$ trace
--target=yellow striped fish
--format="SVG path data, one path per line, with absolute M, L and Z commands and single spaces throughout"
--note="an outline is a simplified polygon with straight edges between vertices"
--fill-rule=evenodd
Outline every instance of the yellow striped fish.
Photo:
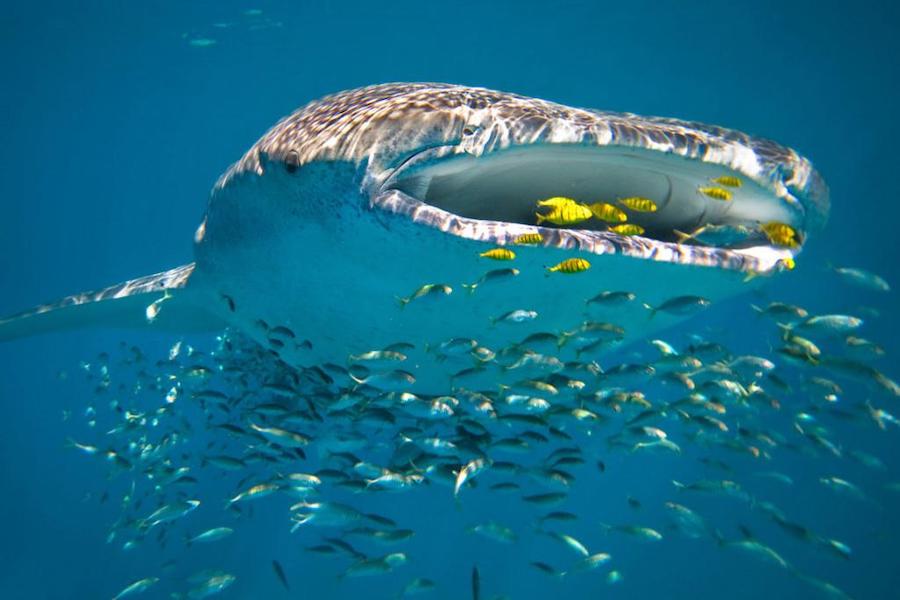
M 543 236 L 539 233 L 526 233 L 518 236 L 514 239 L 514 243 L 518 245 L 534 245 L 539 244 L 543 242 Z
M 573 199 L 565 197 L 553 197 L 538 201 L 537 204 L 540 207 L 546 207 L 557 208 L 568 205 L 577 204 L 577 202 Z
M 778 222 L 770 222 L 762 225 L 761 228 L 771 243 L 780 246 L 791 248 L 797 248 L 800 244 L 796 230 L 789 225 Z
M 545 221 L 558 225 L 566 226 L 581 222 L 591 218 L 592 214 L 591 210 L 586 206 L 576 203 L 554 207 L 551 212 L 545 215 L 536 212 L 537 222 L 539 225 Z
M 711 198 L 723 201 L 732 201 L 732 192 L 720 187 L 709 186 L 705 187 L 699 187 L 697 191 Z
M 589 208 L 593 216 L 600 220 L 611 223 L 621 223 L 626 221 L 627 217 L 626 213 L 617 207 L 608 203 L 593 203 Z
M 654 212 L 658 210 L 656 203 L 651 199 L 643 197 L 628 197 L 617 200 L 619 203 L 625 206 L 629 209 L 636 212 Z
M 515 259 L 515 253 L 509 249 L 503 248 L 494 248 L 479 254 L 479 256 L 483 258 L 488 258 L 494 260 L 501 260 L 506 261 Z
M 644 228 L 639 225 L 635 224 L 623 224 L 610 227 L 610 230 L 618 234 L 627 236 L 636 235 L 641 235 L 645 232 Z
M 711 182 L 719 185 L 728 187 L 737 188 L 741 187 L 743 182 L 739 177 L 727 175 L 723 175 L 713 179 L 711 179 Z
M 585 271 L 589 269 L 591 265 L 586 259 L 580 258 L 571 258 L 563 261 L 552 267 L 548 267 L 548 271 L 553 272 L 558 272 L 566 274 L 573 274 Z

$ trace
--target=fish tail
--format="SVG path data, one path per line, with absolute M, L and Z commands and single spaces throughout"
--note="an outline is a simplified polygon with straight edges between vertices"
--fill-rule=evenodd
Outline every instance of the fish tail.
M 547 220 L 547 218 L 543 215 L 539 213 L 535 213 L 538 225 L 542 224 L 543 222 Z
M 787 341 L 793 329 L 793 324 L 788 324 L 777 322 L 776 324 L 781 331 L 782 329 L 782 340 Z
M 293 533 L 309 520 L 309 516 L 306 516 L 295 520 L 295 524 L 291 528 L 290 532 Z
M 646 309 L 650 311 L 649 315 L 648 320 L 651 320 L 655 316 L 658 311 L 659 310 L 646 303 L 642 303 L 642 306 Z
M 395 298 L 398 302 L 401 310 L 411 301 L 407 298 L 403 298 L 395 295 Z
M 693 234 L 689 234 L 678 230 L 673 230 L 673 232 L 677 238 L 676 244 L 682 244 L 690 240 L 693 240 L 694 238 Z
M 474 283 L 472 284 L 462 284 L 462 287 L 467 290 L 470 295 L 474 294 L 476 289 L 478 285 L 478 283 Z

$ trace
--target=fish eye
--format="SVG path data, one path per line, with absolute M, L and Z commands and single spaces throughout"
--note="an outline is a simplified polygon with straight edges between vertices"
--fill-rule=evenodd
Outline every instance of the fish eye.
M 464 136 L 471 136 L 475 134 L 478 128 L 474 126 L 470 125 L 466 125 L 468 126 L 465 126 L 462 132 Z
M 296 172 L 299 167 L 300 163 L 299 155 L 296 151 L 292 150 L 286 154 L 284 161 L 284 165 L 287 172 L 292 174 Z

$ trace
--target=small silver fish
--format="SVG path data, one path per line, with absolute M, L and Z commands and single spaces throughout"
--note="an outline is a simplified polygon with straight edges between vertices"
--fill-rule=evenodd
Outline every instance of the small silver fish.
M 847 333 L 863 325 L 863 320 L 857 317 L 847 315 L 833 314 L 810 317 L 794 326 L 794 329 L 840 334 Z
M 158 582 L 160 578 L 154 577 L 149 577 L 136 581 L 129 585 L 112 598 L 114 600 L 118 600 L 125 597 L 145 591 Z
M 890 291 L 890 286 L 885 279 L 873 273 L 858 268 L 844 267 L 834 267 L 833 271 L 841 277 L 845 281 L 851 284 L 868 289 L 877 291 L 886 292 Z
M 644 307 L 651 311 L 650 315 L 651 319 L 657 312 L 664 312 L 676 315 L 689 315 L 710 306 L 711 302 L 705 298 L 697 296 L 678 296 L 667 300 L 655 307 L 645 304 Z
M 213 528 L 206 531 L 186 540 L 188 545 L 198 542 L 207 543 L 223 539 L 231 535 L 234 530 L 228 527 L 216 527 L 218 528 Z
M 506 313 L 498 317 L 490 319 L 492 324 L 503 323 L 521 323 L 531 321 L 537 318 L 538 314 L 537 312 L 533 310 L 517 309 Z
M 397 298 L 402 308 L 414 300 L 430 298 L 438 298 L 448 296 L 454 291 L 449 285 L 443 284 L 425 284 L 419 288 L 409 296 L 404 298 Z
M 372 374 L 362 379 L 356 377 L 351 374 L 350 376 L 356 384 L 369 386 L 384 391 L 401 391 L 411 386 L 415 383 L 416 379 L 411 373 L 400 370 L 393 370 L 388 372 Z
M 470 294 L 474 293 L 477 288 L 490 284 L 491 285 L 505 281 L 511 280 L 520 274 L 519 269 L 513 268 L 502 268 L 489 271 L 482 276 L 479 280 L 471 284 L 463 284 L 463 287 L 468 290 Z

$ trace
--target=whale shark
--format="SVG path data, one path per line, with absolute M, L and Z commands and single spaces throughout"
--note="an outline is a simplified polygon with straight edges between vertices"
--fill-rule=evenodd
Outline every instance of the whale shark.
M 548 101 L 486 89 L 438 83 L 394 83 L 341 92 L 310 103 L 278 122 L 217 180 L 202 221 L 195 234 L 194 262 L 95 291 L 81 293 L 0 320 L 0 340 L 87 326 L 150 328 L 179 332 L 232 329 L 266 346 L 290 365 L 345 364 L 348 356 L 403 343 L 411 355 L 404 368 L 421 381 L 435 363 L 425 351 L 449 340 L 470 339 L 495 350 L 538 333 L 560 334 L 582 323 L 599 320 L 616 323 L 619 343 L 644 337 L 689 315 L 652 309 L 678 297 L 698 297 L 714 302 L 744 291 L 789 268 L 807 240 L 825 225 L 829 209 L 828 188 L 810 162 L 789 147 L 729 129 L 686 121 L 570 107 Z M 639 236 L 619 233 L 597 218 L 563 226 L 538 221 L 535 204 L 548 197 L 564 197 L 588 204 L 637 197 L 652 199 L 658 210 L 629 214 L 629 222 L 640 226 Z M 608 314 L 596 314 L 589 300 L 603 291 L 624 290 L 637 300 Z M 767 223 L 785 224 L 796 234 L 797 244 L 777 244 L 763 231 Z M 741 233 L 710 244 L 690 232 L 730 228 Z M 576 274 L 549 268 L 577 256 L 590 267 Z M 481 256 L 491 248 L 511 248 L 516 259 L 507 263 Z M 702 193 L 717 181 L 733 182 L 725 198 Z M 290 343 L 272 338 L 274 328 L 289 332 Z

